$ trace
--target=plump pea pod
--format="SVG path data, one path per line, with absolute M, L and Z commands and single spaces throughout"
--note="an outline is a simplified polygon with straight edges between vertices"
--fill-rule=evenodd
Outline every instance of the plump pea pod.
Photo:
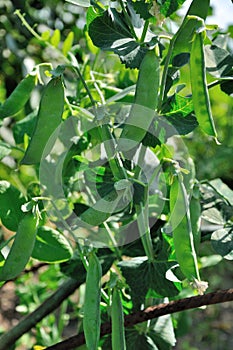
M 56 129 L 60 124 L 62 120 L 62 116 L 64 107 L 64 89 L 63 84 L 60 77 L 55 77 L 57 78 L 52 78 L 45 88 L 42 95 L 41 99 L 38 113 L 37 120 L 33 134 L 28 147 L 26 151 L 25 155 L 20 164 L 29 164 L 27 165 L 35 164 L 40 162 L 42 157 L 47 155 L 53 146 L 53 142 L 48 146 L 47 144 L 50 137 Z M 46 145 L 46 153 L 44 151 Z
M 140 66 L 138 78 L 135 95 L 134 103 L 132 107 L 126 123 L 121 134 L 120 138 L 125 140 L 127 142 L 120 142 L 120 145 L 124 148 L 131 148 L 135 146 L 140 142 L 141 142 L 147 131 L 154 117 L 154 112 L 157 106 L 158 97 L 159 79 L 159 59 L 156 54 L 154 50 L 150 50 L 152 51 L 148 51 L 144 57 Z M 133 140 L 132 145 L 128 140 Z
M 34 245 L 36 236 L 37 228 L 37 218 L 31 213 L 27 213 L 22 219 L 18 225 L 18 229 L 16 233 L 15 239 L 8 255 L 3 266 L 0 269 L 0 281 L 4 281 L 12 279 L 18 276 L 22 272 L 26 265 L 31 255 Z
M 83 323 L 84 333 L 88 350 L 97 350 L 100 334 L 100 326 L 101 322 L 100 313 L 101 289 L 101 282 L 102 272 L 101 265 L 95 253 L 91 252 L 89 260 L 89 263 L 86 280 L 85 300 L 84 307 L 84 316 Z
M 173 238 L 177 261 L 178 261 L 181 270 L 187 279 L 188 278 L 191 282 L 195 279 L 200 280 L 196 253 L 191 220 L 189 204 L 187 193 L 180 175 L 174 177 L 174 179 L 170 189 L 170 212 L 171 210 L 170 222 L 172 226 Z
M 33 89 L 35 85 L 36 81 L 36 75 L 32 75 L 28 74 L 17 86 L 11 94 L 4 103 L 4 104 L 0 106 L 0 119 L 4 119 L 4 118 L 12 116 L 19 112 L 25 105 L 29 99 L 31 92 Z
M 195 114 L 199 124 L 202 130 L 208 135 L 213 136 L 217 138 L 217 135 L 211 111 L 210 101 L 208 91 L 206 78 L 205 67 L 204 47 L 203 42 L 203 33 L 201 32 L 195 34 L 193 41 L 191 50 L 190 65 L 190 76 L 192 92 L 192 96 Z
M 116 287 L 114 287 L 112 295 L 111 317 L 112 325 L 112 350 L 126 350 L 125 334 L 124 329 L 124 317 L 122 304 L 119 289 Z

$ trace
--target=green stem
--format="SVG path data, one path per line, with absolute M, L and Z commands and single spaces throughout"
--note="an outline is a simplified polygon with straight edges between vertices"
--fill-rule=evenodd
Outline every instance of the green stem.
M 18 16 L 22 23 L 28 30 L 32 35 L 40 41 L 45 42 L 45 40 L 36 32 L 34 30 L 25 19 L 24 16 L 24 14 L 23 16 L 18 8 L 14 13 L 14 14 Z
M 154 257 L 153 246 L 151 238 L 149 225 L 148 208 L 148 204 L 147 202 L 144 206 L 143 203 L 139 203 L 141 204 L 136 206 L 137 219 L 138 227 L 142 243 L 146 254 L 150 262 L 154 262 Z
M 144 24 L 143 30 L 140 40 L 141 43 L 143 43 L 145 39 L 149 25 L 149 20 L 146 20 Z
M 161 84 L 160 93 L 158 100 L 158 106 L 157 108 L 158 112 L 161 111 L 163 101 L 164 97 L 166 83 L 168 71 L 170 61 L 172 54 L 172 53 L 174 46 L 175 40 L 172 40 L 175 38 L 173 38 L 170 43 L 169 49 L 165 60 L 163 73 L 162 76 Z

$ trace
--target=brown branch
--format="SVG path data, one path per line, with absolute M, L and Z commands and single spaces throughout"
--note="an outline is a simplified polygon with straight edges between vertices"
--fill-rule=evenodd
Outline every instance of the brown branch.
M 161 316 L 199 307 L 207 305 L 211 305 L 225 302 L 229 301 L 233 301 L 233 289 L 229 289 L 210 293 L 203 295 L 186 298 L 169 302 L 169 303 L 160 304 L 155 306 L 148 307 L 147 309 L 125 316 L 125 327 L 131 327 L 139 323 L 147 321 Z M 82 345 L 85 344 L 85 340 L 84 333 L 80 333 L 52 346 L 47 347 L 46 350 L 70 350 Z M 111 322 L 107 322 L 101 325 L 101 336 L 111 333 Z

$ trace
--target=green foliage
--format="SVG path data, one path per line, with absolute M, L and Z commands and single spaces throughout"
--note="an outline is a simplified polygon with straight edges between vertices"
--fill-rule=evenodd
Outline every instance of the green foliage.
M 213 290 L 209 276 L 203 278 L 205 268 L 232 261 L 233 193 L 220 176 L 214 179 L 204 161 L 205 153 L 212 149 L 211 165 L 218 162 L 224 152 L 228 162 L 232 153 L 222 146 L 213 144 L 216 137 L 224 143 L 229 142 L 231 133 L 226 137 L 229 122 L 224 107 L 230 116 L 232 109 L 232 71 L 233 57 L 228 45 L 227 36 L 214 26 L 204 24 L 210 8 L 208 0 L 193 0 L 182 23 L 176 12 L 185 1 L 87 1 L 69 0 L 64 3 L 60 1 L 22 4 L 22 9 L 27 15 L 10 5 L 3 31 L 7 33 L 0 62 L 3 63 L 0 114 L 2 129 L 0 135 L 0 208 L 1 229 L 0 277 L 3 282 L 15 277 L 23 311 L 29 314 L 47 298 L 46 286 L 61 293 L 58 286 L 66 279 L 79 287 L 78 300 L 72 303 L 72 313 L 80 329 L 84 331 L 87 349 L 134 348 L 168 350 L 175 346 L 176 336 L 185 331 L 180 321 L 169 315 L 124 329 L 123 316 L 151 305 L 205 292 L 207 285 Z M 36 326 L 36 342 L 44 347 L 61 340 L 70 301 L 66 295 L 59 322 L 52 316 Z M 34 269 L 37 260 L 46 264 L 45 271 L 37 273 L 38 286 L 31 285 L 31 292 L 27 293 L 32 273 L 22 272 L 27 268 Z M 100 337 L 100 322 L 112 321 L 112 336 Z M 18 57 L 22 57 L 25 73 L 17 81 L 14 76 L 18 68 Z M 171 19 L 179 28 L 174 35 L 169 31 Z M 43 327 L 47 320 L 49 332 Z M 17 19 L 17 31 L 12 24 Z M 31 58 L 30 70 L 28 64 L 27 57 Z M 9 76 L 15 83 L 9 85 Z

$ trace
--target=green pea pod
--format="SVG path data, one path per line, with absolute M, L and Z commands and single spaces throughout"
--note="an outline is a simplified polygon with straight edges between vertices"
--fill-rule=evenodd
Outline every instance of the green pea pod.
M 170 189 L 170 210 L 171 214 L 170 218 L 170 222 L 172 226 L 173 238 L 177 261 L 178 261 L 181 270 L 185 276 L 187 278 L 191 281 L 195 279 L 200 280 L 198 268 L 197 259 L 193 234 L 192 230 L 192 226 L 190 213 L 189 204 L 187 193 L 180 175 L 174 177 L 174 179 Z
M 211 111 L 210 101 L 208 91 L 206 78 L 205 67 L 204 47 L 203 42 L 203 33 L 201 32 L 195 34 L 193 41 L 191 50 L 190 65 L 190 76 L 192 92 L 192 96 L 195 114 L 199 124 L 202 130 L 208 135 L 213 136 L 217 139 L 217 135 Z
M 194 31 L 203 26 L 204 21 L 206 18 L 209 10 L 210 0 L 193 0 L 181 25 L 178 30 L 173 37 L 170 43 L 169 49 L 165 61 L 163 73 L 161 81 L 160 94 L 158 102 L 158 110 L 160 111 L 162 107 L 165 91 L 168 69 L 171 59 L 175 56 L 181 53 L 186 52 L 190 53 Z
M 173 46 L 173 50 L 172 57 L 179 53 L 184 52 L 190 52 L 191 44 L 191 40 L 193 36 L 193 32 L 200 26 L 207 17 L 210 4 L 210 0 L 193 0 L 188 10 L 184 20 L 182 24 L 177 32 L 174 36 L 172 40 L 174 42 Z M 199 20 L 202 19 L 202 21 Z
M 198 251 L 201 239 L 200 223 L 201 215 L 201 209 L 200 200 L 192 196 L 190 202 L 190 214 L 191 218 L 192 230 L 194 240 L 194 244 L 196 252 Z
M 21 110 L 25 105 L 29 99 L 31 92 L 33 89 L 35 85 L 36 81 L 36 75 L 32 75 L 28 74 L 17 86 L 11 94 L 4 103 L 4 104 L 0 106 L 0 119 L 4 119 L 4 118 L 13 116 Z
M 49 139 L 53 133 L 62 121 L 62 116 L 64 108 L 64 89 L 63 84 L 60 77 L 55 77 L 57 78 L 52 78 L 45 88 L 42 95 L 41 99 L 38 113 L 37 120 L 33 134 L 28 147 L 26 151 L 25 155 L 20 164 L 28 164 L 26 165 L 36 164 L 40 162 L 42 157 L 47 155 L 53 146 L 53 142 L 51 142 L 49 146 L 47 144 Z M 46 145 L 46 154 L 44 151 Z
M 95 253 L 91 252 L 89 260 L 89 263 L 86 280 L 85 300 L 84 307 L 84 314 L 83 325 L 87 348 L 90 350 L 97 350 L 100 334 L 100 326 L 101 322 L 100 313 L 101 289 L 101 282 L 102 272 L 101 265 Z
M 129 115 L 127 119 L 127 123 L 124 127 L 120 137 L 122 142 L 120 142 L 121 147 L 126 148 L 130 148 L 135 147 L 138 143 L 142 141 L 155 115 L 155 110 L 157 106 L 158 97 L 159 79 L 159 59 L 156 54 L 154 50 L 148 51 L 144 57 L 140 66 L 138 78 L 135 95 L 134 103 L 132 107 Z M 128 141 L 133 140 L 132 144 Z M 122 141 L 124 138 L 126 142 Z
M 125 334 L 124 329 L 124 317 L 122 304 L 119 290 L 116 286 L 113 290 L 112 297 L 111 315 L 112 325 L 112 350 L 126 350 Z
M 22 219 L 18 225 L 18 229 L 16 233 L 15 239 L 8 255 L 3 266 L 0 269 L 0 281 L 4 281 L 12 279 L 18 276 L 22 272 L 26 265 L 32 253 L 35 241 L 37 229 L 37 218 L 31 213 L 27 213 Z

